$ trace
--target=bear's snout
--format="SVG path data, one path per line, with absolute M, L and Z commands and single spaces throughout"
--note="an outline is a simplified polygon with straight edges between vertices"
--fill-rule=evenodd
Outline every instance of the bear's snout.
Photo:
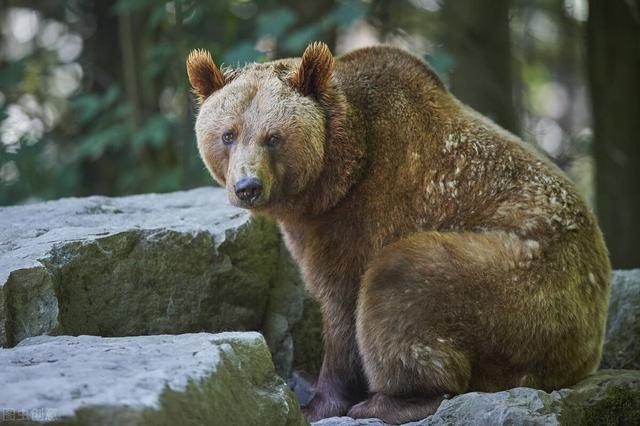
M 238 199 L 245 203 L 252 206 L 262 193 L 263 186 L 261 181 L 256 177 L 241 178 L 234 186 L 235 192 Z

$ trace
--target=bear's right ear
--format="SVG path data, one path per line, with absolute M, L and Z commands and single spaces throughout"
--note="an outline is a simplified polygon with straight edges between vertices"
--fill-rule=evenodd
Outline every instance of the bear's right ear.
M 224 76 L 220 69 L 216 66 L 210 53 L 203 49 L 195 49 L 189 55 L 186 62 L 189 80 L 194 93 L 198 98 L 201 105 L 207 97 L 224 86 L 225 82 Z
M 333 55 L 327 45 L 321 42 L 314 42 L 305 49 L 300 65 L 296 69 L 292 70 L 287 78 L 290 84 L 304 96 L 311 95 L 319 99 L 326 95 L 330 89 L 331 80 L 333 71 L 334 61 Z

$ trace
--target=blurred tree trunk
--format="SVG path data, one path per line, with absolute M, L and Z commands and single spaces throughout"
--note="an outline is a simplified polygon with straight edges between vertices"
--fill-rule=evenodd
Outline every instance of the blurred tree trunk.
M 557 2 L 550 5 L 550 11 L 557 20 L 561 33 L 558 45 L 559 52 L 558 59 L 552 68 L 553 78 L 565 88 L 569 101 L 566 112 L 555 120 L 567 136 L 567 140 L 563 141 L 563 147 L 559 153 L 554 156 L 554 161 L 561 169 L 566 170 L 570 168 L 572 163 L 579 155 L 581 150 L 585 149 L 578 141 L 577 134 L 582 128 L 576 128 L 576 117 L 585 106 L 574 101 L 580 93 L 581 88 L 585 81 L 576 78 L 576 76 L 585 75 L 584 62 L 582 58 L 584 51 L 585 26 L 569 16 L 564 2 Z M 594 201 L 590 198 L 589 202 Z
M 130 117 L 133 129 L 137 129 L 142 121 L 142 102 L 139 84 L 139 64 L 137 51 L 138 37 L 134 37 L 134 18 L 130 12 L 123 12 L 118 15 L 118 25 L 120 40 L 120 50 L 122 54 L 122 66 L 125 90 L 131 106 L 132 112 Z
M 515 133 L 519 133 L 519 121 L 517 111 L 514 105 L 511 49 L 509 23 L 510 0 L 478 0 L 472 1 L 450 0 L 442 3 L 442 13 L 447 25 L 446 44 L 455 60 L 454 68 L 450 78 L 451 91 L 462 101 L 480 112 L 488 116 L 501 126 Z
M 193 112 L 193 104 L 192 100 L 187 94 L 182 97 L 182 105 L 177 133 L 177 139 L 180 146 L 178 153 L 178 157 L 181 172 L 180 185 L 181 189 L 187 189 L 193 187 L 198 173 L 196 167 L 198 156 L 193 125 L 195 118 Z M 178 47 L 178 56 L 182 59 L 187 57 L 189 53 L 186 44 L 185 37 L 185 33 L 183 25 L 184 15 L 183 11 L 184 5 L 182 0 L 174 0 L 176 13 L 175 20 L 175 37 Z M 175 77 L 177 81 L 185 81 L 183 67 L 179 67 L 177 71 L 180 75 Z M 180 86 L 184 93 L 188 93 L 188 89 L 185 84 Z
M 85 14 L 92 17 L 96 29 L 85 41 L 85 46 L 81 60 L 86 71 L 88 85 L 87 92 L 103 94 L 114 84 L 121 80 L 121 53 L 119 49 L 118 26 L 118 17 L 112 12 L 117 0 L 95 0 L 91 2 L 85 2 L 82 6 Z M 81 165 L 81 179 L 82 183 L 79 187 L 79 195 L 84 196 L 99 194 L 112 195 L 116 193 L 115 183 L 117 182 L 119 170 L 112 165 L 117 163 L 117 154 L 107 151 L 99 158 L 95 160 L 84 159 Z
M 607 241 L 613 265 L 617 268 L 640 267 L 640 0 L 615 0 L 607 1 L 589 0 L 588 37 L 588 66 L 593 104 L 594 126 L 594 153 L 596 165 L 596 196 L 598 217 Z
M 380 39 L 385 41 L 385 37 L 393 31 L 392 14 L 392 9 L 394 6 L 391 0 L 375 0 L 371 2 L 370 11 L 370 18 L 375 24 L 380 33 Z M 397 7 L 396 3 L 395 7 Z

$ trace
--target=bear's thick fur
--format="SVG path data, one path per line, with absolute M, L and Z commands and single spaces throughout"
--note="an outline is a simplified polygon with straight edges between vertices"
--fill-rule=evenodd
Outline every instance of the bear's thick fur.
M 429 416 L 444 397 L 469 391 L 495 391 L 523 385 L 548 390 L 571 385 L 596 369 L 600 360 L 609 290 L 610 266 L 600 230 L 587 205 L 561 171 L 513 135 L 458 102 L 424 62 L 394 47 L 370 47 L 335 58 L 324 44 L 313 43 L 302 57 L 249 65 L 241 69 L 219 69 L 206 51 L 194 51 L 188 59 L 189 78 L 201 103 L 196 129 L 200 154 L 215 179 L 228 190 L 231 203 L 275 217 L 310 291 L 321 304 L 324 323 L 324 362 L 315 386 L 316 396 L 306 408 L 309 420 L 345 415 L 358 418 L 377 417 L 394 424 Z

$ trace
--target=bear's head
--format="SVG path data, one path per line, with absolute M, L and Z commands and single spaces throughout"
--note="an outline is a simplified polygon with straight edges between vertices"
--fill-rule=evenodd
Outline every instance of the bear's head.
M 323 170 L 327 148 L 326 122 L 328 118 L 325 104 L 333 89 L 332 77 L 334 58 L 324 43 L 313 43 L 307 47 L 302 58 L 288 59 L 261 64 L 250 64 L 236 70 L 217 67 L 209 53 L 203 50 L 194 50 L 187 59 L 188 77 L 200 105 L 195 127 L 200 155 L 214 179 L 227 190 L 230 203 L 240 207 L 267 211 L 300 195 L 318 180 Z

